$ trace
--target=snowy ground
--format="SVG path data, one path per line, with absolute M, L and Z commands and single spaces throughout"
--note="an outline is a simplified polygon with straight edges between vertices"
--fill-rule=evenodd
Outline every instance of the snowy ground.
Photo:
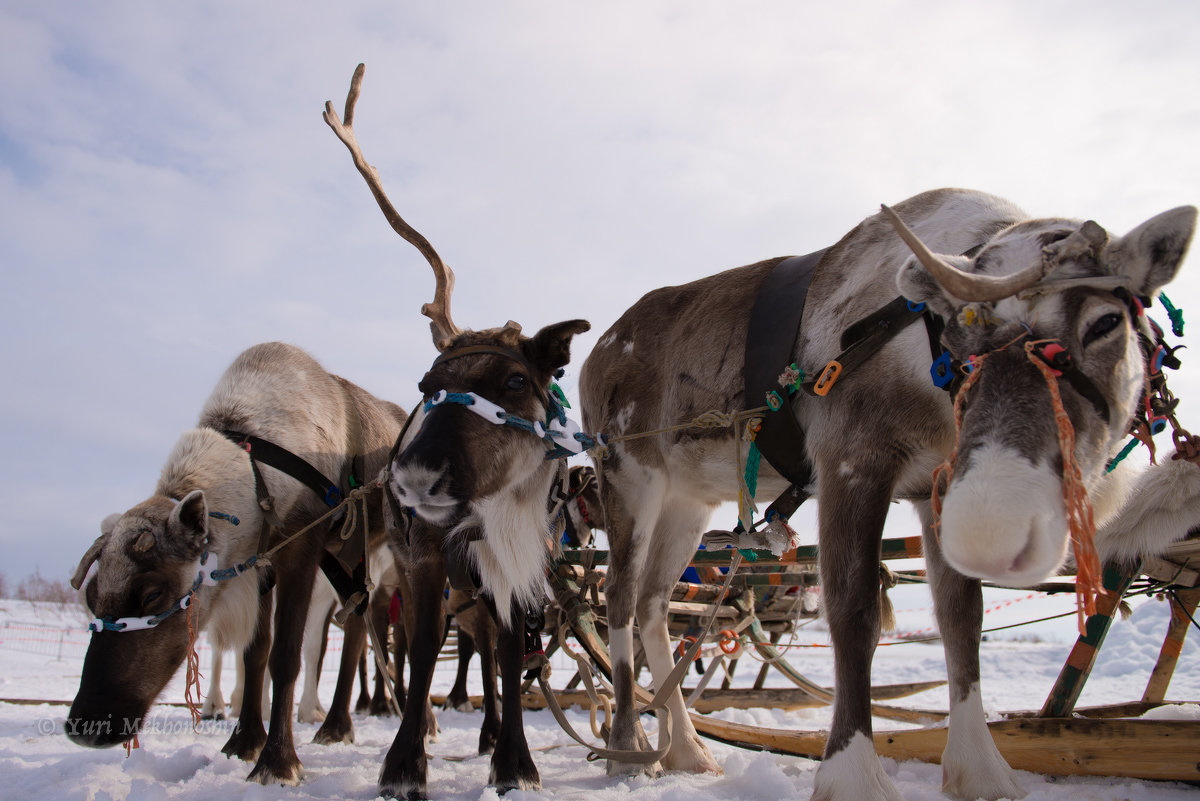
M 0 799 L 42 798 L 81 801 L 241 798 L 269 801 L 297 799 L 374 799 L 380 762 L 395 733 L 396 720 L 355 716 L 356 738 L 354 745 L 322 746 L 308 744 L 316 725 L 296 724 L 296 738 L 307 777 L 300 787 L 263 787 L 243 782 L 250 766 L 220 755 L 231 723 L 206 723 L 194 732 L 185 709 L 161 704 L 153 709 L 139 748 L 127 756 L 123 749 L 91 750 L 72 745 L 62 733 L 67 706 L 0 703 Z M 511 801 L 539 799 L 673 801 L 806 799 L 810 795 L 817 763 L 806 759 L 745 751 L 713 743 L 712 747 L 726 774 L 722 777 L 671 774 L 657 780 L 607 778 L 602 763 L 586 762 L 584 749 L 569 743 L 548 712 L 526 713 L 526 730 L 544 786 L 538 793 L 511 792 Z M 75 693 L 87 639 L 81 610 L 0 600 L 0 698 L 69 701 Z M 1074 639 L 1074 619 L 1066 619 L 990 634 L 982 652 L 985 702 L 991 711 L 1040 708 Z M 1098 704 L 1139 699 L 1157 655 L 1168 617 L 1166 603 L 1136 598 L 1133 618 L 1115 624 L 1080 704 Z M 480 715 L 442 711 L 440 739 L 430 745 L 430 789 L 436 800 L 496 799 L 495 792 L 486 788 L 488 758 L 472 757 Z M 1112 800 L 1197 798 L 1200 791 L 1184 785 L 1098 778 L 1059 779 L 1021 772 L 1019 780 L 1031 799 Z M 879 648 L 874 670 L 876 684 L 945 677 L 940 645 L 909 643 Z M 1069 610 L 1073 600 L 994 590 L 988 596 L 987 626 L 998 626 Z M 886 768 L 908 800 L 942 799 L 939 766 L 883 760 Z M 828 725 L 828 710 L 785 712 L 753 710 L 720 713 L 732 720 L 780 728 L 813 729 Z M 917 633 L 931 625 L 927 590 L 918 586 L 893 590 L 900 632 Z M 1200 700 L 1199 649 L 1194 638 L 1185 648 L 1168 699 Z M 818 682 L 831 681 L 831 655 L 827 647 L 790 648 L 788 658 Z M 904 700 L 906 706 L 946 708 L 944 688 Z M 796 644 L 823 646 L 826 634 L 817 623 L 803 631 Z M 435 692 L 445 692 L 452 679 L 451 665 L 444 665 L 435 680 Z M 737 677 L 743 685 L 752 681 L 759 665 L 742 663 Z M 162 700 L 182 700 L 183 682 L 177 676 Z M 587 716 L 576 710 L 568 712 L 578 732 L 588 731 Z M 322 696 L 328 705 L 335 677 L 328 671 L 322 681 Z M 553 682 L 560 687 L 572 673 L 558 662 Z M 227 670 L 225 692 L 232 688 L 232 670 Z M 896 726 L 877 720 L 877 729 Z

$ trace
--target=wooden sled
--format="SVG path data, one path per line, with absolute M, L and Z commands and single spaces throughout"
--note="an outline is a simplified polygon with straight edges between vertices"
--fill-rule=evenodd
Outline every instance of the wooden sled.
M 1072 651 L 1041 712 L 1015 713 L 988 725 L 997 747 L 1012 768 L 1050 775 L 1112 776 L 1153 780 L 1200 782 L 1200 722 L 1184 720 L 1150 720 L 1134 717 L 1154 708 L 1171 705 L 1163 699 L 1200 596 L 1200 572 L 1188 566 L 1200 557 L 1200 544 L 1185 540 L 1164 558 L 1145 565 L 1107 565 L 1104 580 L 1107 591 Z M 1141 702 L 1076 711 L 1076 703 L 1123 595 L 1142 574 L 1170 584 L 1173 616 L 1158 660 Z M 730 722 L 691 712 L 692 722 L 701 735 L 738 747 L 822 759 L 827 732 L 778 730 Z M 572 633 L 603 675 L 611 678 L 611 661 L 597 629 L 595 616 L 576 580 L 578 574 L 568 565 L 561 565 L 550 575 L 557 602 Z M 876 751 L 886 758 L 940 763 L 948 732 L 944 725 L 874 734 Z M 813 704 L 832 703 L 831 692 L 803 677 L 774 649 L 760 623 L 752 619 L 747 631 L 756 649 L 798 687 L 792 696 Z M 906 709 L 873 703 L 872 714 L 910 722 L 931 721 L 946 717 L 946 712 Z M 716 551 L 698 554 L 709 565 L 730 558 Z M 637 702 L 648 703 L 652 694 L 635 684 Z M 891 548 L 911 557 L 911 540 Z M 810 557 L 802 553 L 790 557 L 795 562 Z M 764 553 L 763 560 L 776 558 Z

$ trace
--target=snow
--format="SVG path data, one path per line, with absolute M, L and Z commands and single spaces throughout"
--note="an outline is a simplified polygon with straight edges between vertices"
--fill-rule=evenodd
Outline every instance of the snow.
M 373 800 L 381 761 L 395 734 L 397 719 L 355 715 L 355 744 L 320 746 L 310 743 L 316 724 L 295 724 L 296 744 L 307 775 L 299 787 L 259 786 L 243 781 L 251 766 L 220 754 L 232 722 L 204 722 L 195 731 L 184 708 L 162 704 L 154 706 L 137 748 L 127 756 L 124 749 L 92 750 L 73 745 L 62 733 L 68 707 L 58 704 L 21 705 L 0 701 L 0 799 L 44 798 L 67 801 L 148 801 L 231 798 L 271 801 L 336 798 Z M 710 742 L 724 777 L 669 774 L 659 778 L 608 778 L 601 762 L 586 762 L 584 749 L 567 739 L 548 712 L 526 712 L 526 731 L 542 780 L 542 791 L 507 793 L 509 801 L 544 799 L 666 801 L 769 801 L 810 797 L 817 763 L 807 759 L 741 750 Z M 73 607 L 0 600 L 0 698 L 70 701 L 76 690 L 87 640 L 85 612 Z M 1076 619 L 1071 614 L 1048 622 L 990 633 L 981 650 L 984 704 L 988 712 L 1040 708 L 1074 641 Z M 1156 660 L 1169 615 L 1169 605 L 1157 599 L 1134 598 L 1132 618 L 1115 622 L 1079 704 L 1088 705 L 1138 700 Z M 496 791 L 486 788 L 489 758 L 474 756 L 480 713 L 438 712 L 441 736 L 430 745 L 429 784 L 432 797 L 446 801 L 497 801 Z M 1016 775 L 1031 800 L 1165 800 L 1197 797 L 1197 790 L 1181 784 L 1087 777 L 1056 778 L 1021 772 Z M 878 648 L 874 671 L 875 683 L 918 681 L 946 676 L 938 643 L 905 642 Z M 993 590 L 985 598 L 988 628 L 1072 611 L 1072 598 Z M 820 621 L 802 627 L 786 652 L 790 661 L 819 683 L 831 682 L 832 656 Z M 942 800 L 940 766 L 883 759 L 884 769 L 908 801 Z M 776 728 L 815 729 L 829 725 L 828 709 L 787 712 L 757 709 L 719 713 L 727 719 Z M 900 633 L 918 635 L 932 627 L 927 589 L 903 585 L 892 590 Z M 1200 700 L 1197 642 L 1187 641 L 1167 698 Z M 936 689 L 902 701 L 908 707 L 946 708 L 946 690 Z M 321 686 L 322 701 L 331 701 L 338 641 L 333 638 Z M 1190 704 L 1153 714 L 1200 721 L 1200 706 Z M 442 663 L 435 678 L 435 693 L 446 692 L 453 679 L 453 663 Z M 745 660 L 735 676 L 735 685 L 752 683 L 759 664 Z M 578 732 L 590 731 L 586 714 L 574 708 L 566 713 Z M 176 676 L 161 700 L 182 701 L 182 676 Z M 555 661 L 554 683 L 561 687 L 571 674 L 565 661 Z M 211 654 L 202 640 L 201 662 L 206 674 Z M 232 690 L 233 671 L 226 667 L 225 694 Z M 898 727 L 896 723 L 876 720 L 876 730 Z

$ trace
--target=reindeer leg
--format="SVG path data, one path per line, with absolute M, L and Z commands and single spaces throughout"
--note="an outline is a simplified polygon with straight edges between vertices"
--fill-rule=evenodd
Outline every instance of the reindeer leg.
M 401 591 L 404 600 L 405 628 L 408 638 L 410 672 L 408 690 L 399 729 L 385 757 L 379 780 L 379 794 L 387 798 L 427 799 L 427 766 L 424 742 L 431 726 L 436 730 L 428 700 L 434 670 L 444 630 L 445 610 L 443 591 L 445 583 L 445 568 L 436 560 L 424 560 L 409 566 L 407 574 L 418 579 L 402 586 Z
M 264 785 L 277 784 L 298 785 L 303 775 L 302 766 L 294 747 L 292 719 L 295 686 L 300 667 L 303 634 L 318 560 L 300 546 L 308 543 L 294 543 L 295 552 L 287 555 L 287 561 L 276 558 L 276 605 L 274 619 L 274 638 L 269 657 L 272 685 L 272 701 L 267 738 L 256 764 L 247 779 Z
M 238 722 L 221 752 L 229 756 L 235 756 L 244 761 L 257 760 L 267 738 L 267 733 L 263 723 L 261 700 L 269 651 L 271 644 L 271 626 L 272 592 L 268 590 L 260 595 L 258 621 L 254 637 L 242 654 L 244 680 L 240 690 Z
M 397 697 L 396 702 L 399 708 L 403 710 L 406 700 L 406 690 L 404 674 L 404 668 L 408 651 L 407 635 L 403 615 L 395 623 L 389 625 L 394 645 L 393 657 L 395 674 L 394 683 Z
M 353 724 L 350 713 L 350 703 L 358 667 L 361 661 L 366 639 L 366 618 L 351 612 L 345 619 L 343 649 L 335 692 L 325 719 L 314 735 L 313 742 L 319 744 L 354 743 Z
M 529 750 L 524 731 L 521 692 L 525 650 L 525 611 L 514 604 L 511 616 L 511 628 L 499 624 L 498 650 L 502 685 L 502 704 L 500 732 L 492 755 L 489 782 L 501 794 L 511 789 L 536 790 L 540 788 L 540 777 Z
M 635 657 L 633 623 L 635 609 L 638 601 L 639 566 L 645 563 L 645 550 L 648 532 L 634 532 L 635 521 L 626 513 L 623 498 L 612 492 L 602 492 L 610 545 L 610 561 L 605 580 L 605 592 L 608 616 L 608 634 L 614 696 L 614 711 L 608 745 L 611 750 L 648 751 L 653 750 L 641 724 L 634 693 L 635 677 Z M 608 776 L 647 774 L 655 777 L 663 771 L 659 763 L 643 764 L 609 760 L 607 766 Z
M 369 715 L 374 716 L 390 716 L 392 712 L 388 697 L 388 692 L 385 686 L 387 679 L 386 672 L 390 654 L 387 646 L 391 626 L 389 620 L 388 602 L 377 604 L 373 602 L 367 612 L 370 616 L 370 622 L 380 642 L 382 666 L 373 656 L 368 656 L 369 661 L 374 662 L 375 672 L 375 679 L 372 699 L 369 705 Z M 374 649 L 374 643 L 368 640 L 368 654 Z
M 225 702 L 221 690 L 221 676 L 223 665 L 223 652 L 219 644 L 215 644 L 212 653 L 210 685 L 201 710 L 202 720 L 223 720 L 225 716 Z
M 359 695 L 354 708 L 354 712 L 361 713 L 368 711 L 372 698 L 368 687 L 367 658 L 365 653 L 359 655 L 355 668 L 357 673 L 359 688 Z
M 447 696 L 443 708 L 466 712 L 472 711 L 467 685 L 470 659 L 476 650 L 474 639 L 460 623 L 456 623 L 458 629 L 457 644 L 458 662 L 456 676 L 454 684 Z M 492 672 L 494 685 L 495 669 L 493 664 Z
M 820 480 L 818 516 L 819 520 L 820 570 L 825 616 L 828 622 L 835 659 L 835 698 L 832 723 L 823 758 L 815 777 L 812 801 L 904 801 L 885 772 L 873 745 L 870 706 L 871 664 L 880 633 L 879 570 L 882 530 L 890 502 L 892 479 L 890 473 L 882 474 L 881 465 L 863 461 L 851 462 L 840 456 L 829 465 L 818 464 Z M 875 453 L 870 448 L 858 452 Z
M 665 502 L 652 543 L 650 563 L 662 568 L 645 575 L 639 596 L 638 617 L 642 642 L 657 690 L 675 667 L 669 635 L 667 615 L 670 595 L 677 580 L 695 554 L 704 525 L 711 515 L 712 507 L 689 498 Z M 668 704 L 671 726 L 671 748 L 661 762 L 663 769 L 722 775 L 723 771 L 696 732 L 686 709 L 681 690 L 677 686 L 671 692 Z M 659 713 L 660 731 L 666 726 L 666 716 Z
M 305 673 L 302 692 L 297 713 L 297 720 L 302 723 L 319 723 L 325 720 L 327 713 L 322 706 L 318 694 L 318 690 L 323 656 L 327 643 L 327 635 L 332 609 L 310 609 L 309 618 L 306 624 L 304 642 L 302 650 Z
M 979 648 L 983 614 L 981 583 L 955 572 L 946 562 L 932 527 L 932 515 L 928 501 L 915 504 L 923 525 L 923 552 L 934 595 L 935 614 L 943 640 L 949 681 L 950 705 L 949 734 L 942 758 L 943 774 L 943 792 L 952 797 L 969 801 L 976 799 L 1024 798 L 1026 791 L 1016 782 L 1015 775 L 998 750 L 988 730 L 980 692 Z
M 478 748 L 478 754 L 494 753 L 500 733 L 502 719 L 497 690 L 497 661 L 495 644 L 498 638 L 497 625 L 489 612 L 480 605 L 474 611 L 475 628 L 475 637 L 470 639 L 479 644 L 478 649 L 480 654 L 483 689 L 483 708 L 484 720 L 481 726 Z

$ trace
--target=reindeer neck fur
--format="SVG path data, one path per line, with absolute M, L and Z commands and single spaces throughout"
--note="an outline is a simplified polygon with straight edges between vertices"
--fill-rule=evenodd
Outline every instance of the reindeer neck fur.
M 482 585 L 493 594 L 501 624 L 509 627 L 512 614 L 512 604 L 519 604 L 527 608 L 541 607 L 544 591 L 544 576 L 550 545 L 553 541 L 552 522 L 547 513 L 547 499 L 558 472 L 558 464 L 542 461 L 541 465 L 525 475 L 524 479 L 494 495 L 474 501 L 472 505 L 472 521 L 482 529 L 483 537 L 471 546 L 470 554 L 479 573 Z
M 219 567 L 225 568 L 245 562 L 257 552 L 263 519 L 254 490 L 254 478 L 247 453 L 221 434 L 210 429 L 193 429 L 184 433 L 173 448 L 156 487 L 155 497 L 178 501 L 194 490 L 203 490 L 210 511 L 235 516 L 240 521 L 236 527 L 229 520 L 210 518 L 207 551 L 217 557 Z M 258 584 L 255 572 L 236 579 L 199 588 L 195 597 L 201 628 L 209 627 L 218 644 L 243 645 L 252 639 L 257 623 Z M 164 550 L 170 550 L 170 544 L 164 544 Z

